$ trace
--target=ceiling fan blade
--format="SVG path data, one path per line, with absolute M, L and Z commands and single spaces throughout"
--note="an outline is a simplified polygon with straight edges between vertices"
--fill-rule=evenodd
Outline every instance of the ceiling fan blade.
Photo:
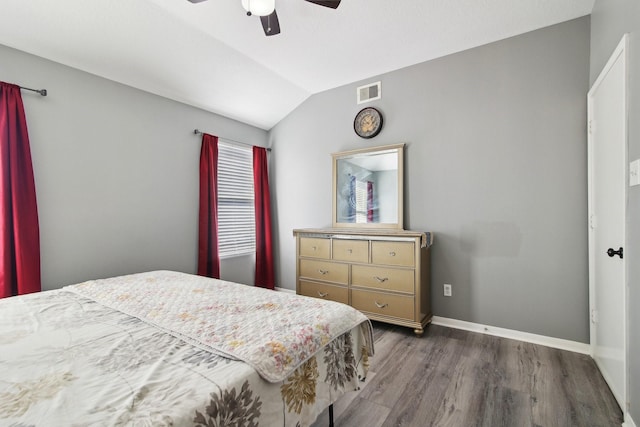
M 315 4 L 335 9 L 340 5 L 340 0 L 326 0 L 324 1 L 320 0 L 304 0 L 306 1 Z
M 266 36 L 276 35 L 280 33 L 280 29 L 278 17 L 275 10 L 269 15 L 260 17 L 261 22 Z
M 197 3 L 202 2 L 207 0 L 187 0 L 192 3 Z

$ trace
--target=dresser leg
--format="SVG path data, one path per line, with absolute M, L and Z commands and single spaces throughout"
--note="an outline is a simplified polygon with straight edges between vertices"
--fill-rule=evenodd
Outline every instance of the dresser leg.
M 416 328 L 415 330 L 414 328 L 414 333 L 415 333 L 417 337 L 421 337 L 423 335 L 424 331 L 424 329 L 422 328 Z

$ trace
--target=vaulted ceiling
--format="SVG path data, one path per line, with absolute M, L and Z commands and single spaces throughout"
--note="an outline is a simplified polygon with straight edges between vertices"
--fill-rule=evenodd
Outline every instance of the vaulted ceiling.
M 257 16 L 247 17 L 240 0 L 210 0 L 195 4 L 185 0 L 3 0 L 0 9 L 0 43 L 94 74 L 268 130 L 313 94 L 415 64 L 586 15 L 591 13 L 594 0 L 343 0 L 336 10 L 299 0 L 275 0 L 282 34 L 266 37 Z

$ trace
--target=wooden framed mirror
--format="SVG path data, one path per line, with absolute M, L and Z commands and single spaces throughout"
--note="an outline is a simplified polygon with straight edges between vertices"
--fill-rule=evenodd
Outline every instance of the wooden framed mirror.
M 333 228 L 365 228 L 388 229 L 403 229 L 403 184 L 404 144 L 391 145 L 333 153 Z

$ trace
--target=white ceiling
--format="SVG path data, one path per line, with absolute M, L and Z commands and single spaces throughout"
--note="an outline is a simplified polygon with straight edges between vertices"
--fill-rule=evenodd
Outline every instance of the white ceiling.
M 181 0 L 3 0 L 0 9 L 0 43 L 131 86 L 235 119 L 268 130 L 313 94 L 380 74 L 589 14 L 595 0 L 345 0 L 334 10 L 299 0 L 275 0 L 282 34 L 265 37 L 258 16 L 247 17 L 239 0 L 210 0 L 197 4 Z

